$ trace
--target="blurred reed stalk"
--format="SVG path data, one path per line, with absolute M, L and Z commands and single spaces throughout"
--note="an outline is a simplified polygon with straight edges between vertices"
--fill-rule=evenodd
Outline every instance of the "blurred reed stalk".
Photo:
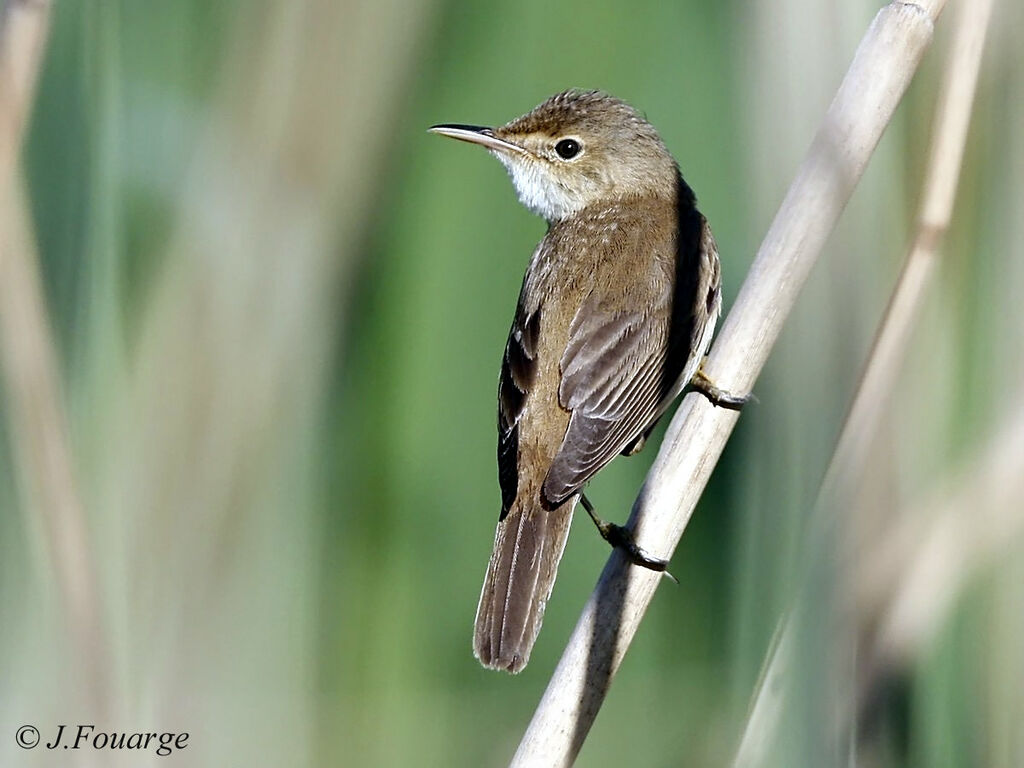
M 892 3 L 881 10 L 872 22 L 764 241 L 704 368 L 722 388 L 738 393 L 750 391 L 773 346 L 807 276 L 861 176 L 872 153 L 932 39 L 934 22 L 946 3 L 942 0 L 914 4 Z M 579 751 L 660 580 L 659 575 L 633 567 L 614 551 L 577 625 L 514 758 L 512 766 L 570 765 Z M 680 538 L 739 415 L 713 407 L 702 395 L 690 394 L 678 408 L 630 518 L 638 543 L 657 557 L 668 557 Z
M 914 239 L 869 358 L 821 490 L 822 500 L 834 509 L 842 509 L 868 470 L 869 447 L 891 409 L 914 329 L 918 326 L 924 300 L 932 284 L 952 215 L 988 28 L 994 0 L 960 0 L 952 44 L 937 104 L 931 148 Z M 938 629 L 938 612 L 932 612 L 932 622 L 918 622 L 913 644 L 893 637 L 893 627 L 904 624 L 899 617 L 936 603 L 949 605 L 958 591 L 952 586 L 965 580 L 960 566 L 977 559 L 966 555 L 978 537 L 966 535 L 959 539 L 965 555 L 945 560 L 950 577 L 936 577 L 925 585 L 913 577 L 922 568 L 920 558 L 935 564 L 924 554 L 933 551 L 927 545 L 918 549 L 917 542 L 930 541 L 953 524 L 946 519 L 957 507 L 937 504 L 933 508 L 950 510 L 945 514 L 906 514 L 906 509 L 878 518 L 866 542 L 850 536 L 864 551 L 846 557 L 845 587 L 855 592 L 859 583 L 883 575 L 879 554 L 895 541 L 893 533 L 909 525 L 915 532 L 899 540 L 911 544 L 895 559 L 901 566 L 882 591 L 875 591 L 876 601 L 856 600 L 851 609 L 863 645 L 858 650 L 857 712 L 861 714 L 891 666 L 902 666 L 912 658 L 909 645 L 917 649 Z M 1021 466 L 1024 458 L 1012 433 L 995 436 L 990 451 L 981 454 L 988 461 L 970 472 L 962 484 L 977 491 L 976 502 L 962 505 L 959 513 L 983 517 L 985 500 L 1003 496 L 1016 486 L 1006 465 Z M 986 526 L 981 518 L 970 524 L 998 532 L 1006 526 Z M 909 589 L 914 601 L 905 601 Z M 994 484 L 985 490 L 984 479 Z M 1016 477 L 1024 477 L 1024 466 Z M 1005 404 L 1013 406 L 1012 395 Z M 1004 522 L 1011 524 L 1017 515 Z
M 913 331 L 920 316 L 922 303 L 935 271 L 944 237 L 950 224 L 992 4 L 992 0 L 961 1 L 934 120 L 932 140 L 915 234 L 885 315 L 882 320 L 821 487 L 810 521 L 810 547 L 822 558 L 828 531 L 834 531 L 840 511 L 848 511 L 855 487 L 863 477 L 872 441 L 891 406 Z M 933 578 L 924 589 L 918 573 L 937 562 L 934 555 L 944 532 L 951 530 L 955 506 L 947 506 L 948 512 L 937 516 L 890 515 L 885 522 L 894 530 L 877 531 L 871 543 L 872 555 L 846 558 L 850 570 L 856 567 L 858 577 L 848 574 L 847 583 L 859 591 L 854 620 L 859 627 L 871 626 L 883 612 L 889 614 L 875 642 L 890 650 L 900 648 L 905 659 L 908 639 L 893 640 L 894 627 L 905 626 L 914 607 L 905 593 L 913 584 L 913 598 L 928 607 L 952 598 L 939 596 L 950 586 L 951 578 Z M 791 635 L 798 607 L 794 609 L 769 653 L 735 759 L 734 766 L 763 766 L 782 719 L 794 644 Z M 878 647 L 860 650 L 867 670 L 860 678 L 855 710 L 861 712 L 869 693 L 880 685 L 877 677 L 889 666 L 880 659 Z M 1002 460 L 980 467 L 971 476 L 1007 477 Z M 920 644 L 925 626 L 917 620 L 914 638 Z M 947 560 L 952 576 L 962 558 Z M 1004 435 L 997 442 L 1002 445 L 1013 439 Z M 926 624 L 934 632 L 937 621 Z
M 82 666 L 93 675 L 81 722 L 141 722 L 192 729 L 215 721 L 218 732 L 191 744 L 193 764 L 319 764 L 312 697 L 317 623 L 310 607 L 308 583 L 316 574 L 313 444 L 323 387 L 356 263 L 371 223 L 381 161 L 396 128 L 421 33 L 434 4 L 408 5 L 400 0 L 275 0 L 237 9 L 212 108 L 175 207 L 174 231 L 130 327 L 114 329 L 133 341 L 131 359 L 106 376 L 94 398 L 109 398 L 111 415 L 90 438 L 100 449 L 94 479 L 96 541 L 89 542 L 86 514 L 74 476 L 58 366 L 20 179 L 14 175 L 51 10 L 44 0 L 12 0 L 5 5 L 0 44 L 0 346 L 24 508 L 40 519 L 50 555 L 43 575 L 55 574 Z M 100 597 L 106 598 L 112 632 L 102 633 Z M 122 42 L 116 25 L 108 42 L 114 57 Z M 240 731 L 255 736 L 242 745 L 233 736 Z M 269 744 L 261 735 L 291 733 Z
M 820 493 L 825 503 L 849 497 L 849 486 L 858 481 L 865 463 L 871 440 L 888 409 L 913 331 L 920 316 L 922 303 L 933 277 L 952 215 L 984 44 L 993 0 L 960 0 L 960 12 L 954 28 L 954 37 L 935 114 L 933 136 L 914 237 L 901 273 L 878 331 L 823 482 Z
M 1024 530 L 1024 392 L 1006 410 L 1007 420 L 955 481 L 943 483 L 911 508 L 898 510 L 891 531 L 861 558 L 854 605 L 862 626 L 873 627 L 860 651 L 862 673 L 857 681 L 858 702 L 862 710 L 887 677 L 902 673 L 920 654 L 929 639 L 934 636 L 972 576 L 1023 540 Z
M 120 623 L 131 628 L 123 658 L 127 669 L 126 716 L 140 707 L 160 712 L 158 722 L 217 722 L 225 737 L 195 745 L 197 764 L 318 764 L 313 701 L 317 627 L 308 596 L 317 563 L 313 442 L 330 358 L 377 190 L 374 176 L 401 108 L 403 92 L 430 3 L 413 10 L 398 2 L 287 1 L 240 6 L 210 111 L 183 187 L 170 242 L 138 322 L 140 339 L 118 407 L 117 450 L 106 458 L 101 493 L 112 531 L 128 531 L 118 542 L 110 583 L 126 586 Z M 290 733 L 294 738 L 236 743 L 229 720 L 250 734 Z M 328 723 L 325 735 L 332 737 L 338 723 Z M 262 685 L 252 687 L 256 668 Z
M 64 610 L 77 669 L 85 671 L 84 704 L 98 718 L 105 712 L 107 688 L 107 651 L 97 579 L 83 503 L 77 487 L 57 353 L 43 294 L 38 257 L 23 182 L 17 169 L 50 25 L 51 5 L 47 0 L 12 0 L 5 5 L 0 22 L 0 234 L 0 342 L 11 438 L 18 465 L 19 488 L 29 530 L 38 525 L 43 534 L 49 563 Z

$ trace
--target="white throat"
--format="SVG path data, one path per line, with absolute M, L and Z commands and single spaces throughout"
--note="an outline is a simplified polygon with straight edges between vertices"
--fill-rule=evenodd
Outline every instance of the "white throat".
M 543 170 L 539 162 L 524 162 L 518 158 L 510 157 L 506 152 L 494 151 L 492 153 L 501 161 L 508 171 L 520 201 L 527 209 L 551 222 L 558 221 L 576 213 L 584 207 L 580 195 L 562 186 Z

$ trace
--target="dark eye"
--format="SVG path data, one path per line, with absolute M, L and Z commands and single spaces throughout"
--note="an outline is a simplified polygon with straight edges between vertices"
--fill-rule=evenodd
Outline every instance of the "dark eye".
M 566 160 L 572 159 L 580 152 L 581 147 L 578 141 L 568 138 L 558 141 L 555 146 L 555 150 L 560 157 Z

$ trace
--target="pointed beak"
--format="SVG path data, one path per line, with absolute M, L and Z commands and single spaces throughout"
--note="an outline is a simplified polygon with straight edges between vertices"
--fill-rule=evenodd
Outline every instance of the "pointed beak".
M 526 154 L 527 152 L 524 148 L 499 138 L 494 133 L 492 129 L 487 127 L 456 124 L 442 124 L 430 127 L 428 131 L 434 133 L 470 143 L 481 145 L 490 150 L 509 151 Z

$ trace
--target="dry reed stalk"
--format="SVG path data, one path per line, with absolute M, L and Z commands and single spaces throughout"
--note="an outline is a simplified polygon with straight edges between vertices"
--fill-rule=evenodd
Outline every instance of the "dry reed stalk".
M 736 392 L 749 391 L 762 368 L 803 283 L 848 200 L 932 38 L 933 25 L 945 1 L 891 4 L 882 9 L 871 24 L 771 227 L 706 364 L 706 372 L 723 388 Z M 582 745 L 629 644 L 659 582 L 661 576 L 631 566 L 619 552 L 614 552 L 583 612 L 513 760 L 513 766 L 562 766 L 571 764 Z M 680 405 L 630 517 L 639 544 L 656 556 L 669 557 L 681 535 L 739 415 L 714 408 L 701 395 L 691 394 Z

